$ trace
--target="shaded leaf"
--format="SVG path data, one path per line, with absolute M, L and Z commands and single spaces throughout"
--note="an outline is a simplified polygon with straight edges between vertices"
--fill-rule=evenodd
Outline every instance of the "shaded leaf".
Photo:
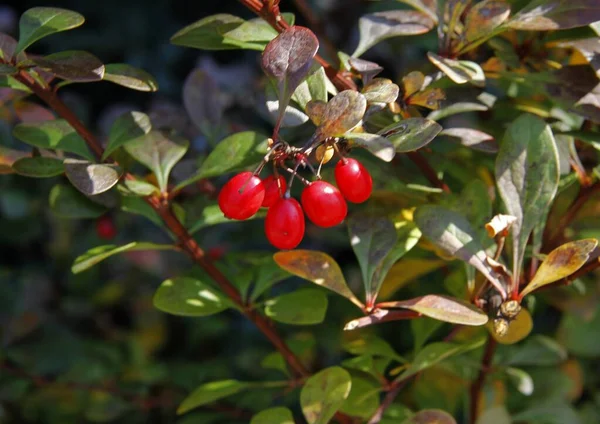
M 588 25 L 600 20 L 600 4 L 595 0 L 533 0 L 516 14 L 507 24 L 510 28 L 521 30 L 541 31 L 573 28 Z
M 278 81 L 279 106 L 279 116 L 282 117 L 292 95 L 309 71 L 319 46 L 318 39 L 310 29 L 298 26 L 291 26 L 281 33 L 268 44 L 262 54 L 262 67 L 266 74 Z
M 251 165 L 260 163 L 267 151 L 267 136 L 253 131 L 246 131 L 233 134 L 220 142 L 208 156 L 204 161 L 196 174 L 190 178 L 180 183 L 178 187 L 183 187 L 201 179 L 216 176 L 243 169 Z
M 339 93 L 328 102 L 320 118 L 321 122 L 316 131 L 315 136 L 318 139 L 323 139 L 335 136 L 341 136 L 354 128 L 361 122 L 366 110 L 367 102 L 365 97 L 360 93 L 350 90 L 346 90 Z
M 402 420 L 402 424 L 456 424 L 455 419 L 448 413 L 442 410 L 436 409 L 426 409 L 418 412 L 411 417 L 403 421 Z
M 502 0 L 485 0 L 472 7 L 466 15 L 465 24 L 465 36 L 468 41 L 473 41 L 488 35 L 505 21 L 510 14 L 510 5 Z
M 65 170 L 63 165 L 63 161 L 55 158 L 38 156 L 36 157 L 27 157 L 19 159 L 12 164 L 12 168 L 17 174 L 27 176 L 29 177 L 44 178 L 56 176 L 62 174 Z
M 510 415 L 505 406 L 495 406 L 491 408 L 484 410 L 478 418 L 475 424 L 512 424 L 512 419 Z
M 13 59 L 16 49 L 17 45 L 17 41 L 12 37 L 6 34 L 0 32 L 0 56 L 5 62 L 9 62 Z
M 171 279 L 165 280 L 156 291 L 153 298 L 154 307 L 162 311 L 174 315 L 199 317 L 211 315 L 215 314 L 227 309 L 231 306 L 229 301 L 222 293 L 211 286 L 193 278 L 185 277 L 178 277 Z
M 495 171 L 498 188 L 508 214 L 518 218 L 512 225 L 513 267 L 513 279 L 518 282 L 527 241 L 534 227 L 546 213 L 557 191 L 559 176 L 558 154 L 552 131 L 544 121 L 532 115 L 522 115 L 510 124 L 503 138 L 497 158 Z
M 361 77 L 364 85 L 369 84 L 369 82 L 376 76 L 385 69 L 376 63 L 354 57 L 349 57 L 348 61 L 353 70 L 355 70 Z
M 477 63 L 463 60 L 456 60 L 442 57 L 428 51 L 427 57 L 436 66 L 453 81 L 458 84 L 462 84 L 469 82 L 477 86 L 485 86 L 485 76 L 483 71 Z
M 326 102 L 328 97 L 327 94 L 327 79 L 325 71 L 322 66 L 318 65 L 316 70 L 308 75 L 305 79 L 294 92 L 292 99 L 303 109 L 305 109 L 307 104 L 311 101 L 315 101 Z
M 223 380 L 207 383 L 200 386 L 189 395 L 184 400 L 179 406 L 177 410 L 177 414 L 183 414 L 197 407 L 215 402 L 215 401 L 235 394 L 250 387 L 249 383 L 242 382 L 235 380 Z
M 415 11 L 397 10 L 390 10 L 388 11 L 378 12 L 361 16 L 359 23 L 359 29 L 360 37 L 358 46 L 352 56 L 356 57 L 360 56 L 369 49 L 380 42 L 388 38 L 400 36 L 424 34 L 433 28 L 434 22 L 431 17 L 423 13 Z
M 68 179 L 77 189 L 86 195 L 96 195 L 108 191 L 119 181 L 122 171 L 117 165 L 111 164 L 96 164 L 83 160 L 66 158 L 64 162 L 64 168 Z
M 378 132 L 378 134 L 388 139 L 394 146 L 396 152 L 407 152 L 416 150 L 430 143 L 442 129 L 440 125 L 433 121 L 423 118 L 409 118 L 394 124 L 392 124 Z
M 128 195 L 142 196 L 143 197 L 158 193 L 159 189 L 154 185 L 144 181 L 138 180 L 133 180 L 125 179 L 123 182 L 126 191 L 125 194 Z
M 206 135 L 210 135 L 213 129 L 218 126 L 221 120 L 223 110 L 223 106 L 220 101 L 218 88 L 216 82 L 208 73 L 201 69 L 194 69 L 185 80 L 183 88 L 183 101 L 185 108 L 193 123 Z
M 395 360 L 404 363 L 407 361 L 396 353 L 387 341 L 371 333 L 363 333 L 358 337 L 344 343 L 342 347 L 343 349 L 352 354 L 358 356 L 378 356 Z
M 110 156 L 115 150 L 126 143 L 139 137 L 148 134 L 152 128 L 150 118 L 144 113 L 136 111 L 130 111 L 123 114 L 117 118 L 111 127 L 109 135 L 109 140 L 102 157 L 103 160 Z
M 567 360 L 568 354 L 564 347 L 555 340 L 544 335 L 536 334 L 528 338 L 520 345 L 510 349 L 509 354 L 507 354 L 504 363 L 515 366 L 555 366 Z
M 494 326 L 498 324 L 490 322 L 488 324 L 488 328 L 493 338 L 501 344 L 514 344 L 526 338 L 531 332 L 533 328 L 533 323 L 531 315 L 528 310 L 523 308 L 518 314 L 515 319 L 509 322 L 507 330 L 503 335 L 494 330 Z
M 313 289 L 300 289 L 291 293 L 285 294 L 273 299 L 270 299 L 265 302 L 265 314 L 276 321 L 288 324 L 299 325 L 312 325 L 321 323 L 324 320 L 328 304 L 327 297 L 321 290 Z
M 182 29 L 170 38 L 172 44 L 206 50 L 217 50 L 236 49 L 240 47 L 226 43 L 224 34 L 236 28 L 245 22 L 243 19 L 229 14 L 217 14 L 202 19 Z
M 352 384 L 350 393 L 340 410 L 344 414 L 367 419 L 373 415 L 379 406 L 379 394 L 382 386 L 372 378 L 365 377 L 358 374 L 352 374 Z
M 289 272 L 323 287 L 327 288 L 347 298 L 360 307 L 362 307 L 361 303 L 354 295 L 348 287 L 340 268 L 335 260 L 325 253 L 316 251 L 304 250 L 290 250 L 275 253 L 273 257 L 275 261 L 280 267 Z
M 375 78 L 363 87 L 362 92 L 368 102 L 373 103 L 385 103 L 385 104 L 394 102 L 397 98 L 399 94 L 399 87 L 390 80 L 383 78 Z
M 65 218 L 96 218 L 105 213 L 106 208 L 90 200 L 70 185 L 62 185 L 60 184 L 53 187 L 49 195 L 49 199 L 51 210 L 58 216 Z
M 211 226 L 226 223 L 231 223 L 231 220 L 225 217 L 217 204 L 209 205 L 204 208 L 199 216 L 197 216 L 189 222 L 189 231 L 191 235 L 202 229 Z M 265 218 L 266 214 L 266 210 L 260 210 L 247 220 L 251 220 Z
M 66 9 L 45 7 L 34 7 L 24 12 L 21 16 L 19 23 L 19 40 L 16 52 L 21 52 L 36 41 L 51 34 L 75 28 L 83 24 L 84 20 L 83 16 L 75 12 Z
M 16 125 L 13 130 L 14 137 L 24 142 L 39 148 L 45 149 L 60 150 L 79 155 L 91 160 L 93 159 L 84 141 L 68 123 L 66 120 L 54 120 L 41 122 Z
M 411 6 L 416 9 L 426 14 L 437 24 L 438 20 L 436 9 L 437 9 L 437 0 L 396 0 Z
M 490 135 L 481 131 L 469 128 L 445 128 L 439 134 L 441 137 L 442 135 L 458 139 L 463 146 L 487 153 L 498 153 L 498 145 L 493 136 Z
M 174 245 L 162 244 L 156 244 L 148 242 L 133 242 L 120 246 L 110 245 L 98 246 L 91 249 L 82 255 L 76 258 L 72 266 L 71 271 L 76 274 L 86 270 L 106 259 L 114 255 L 130 251 L 166 250 L 175 250 Z
M 84 51 L 65 51 L 56 53 L 43 57 L 32 59 L 35 64 L 41 68 L 50 72 L 58 77 L 69 81 L 80 82 L 92 82 L 102 80 L 105 72 L 105 68 L 102 62 L 96 56 Z
M 376 134 L 362 133 L 346 133 L 345 138 L 349 140 L 351 145 L 364 148 L 378 158 L 386 162 L 390 162 L 394 157 L 396 152 L 393 144 L 389 140 L 382 136 Z
M 587 358 L 595 358 L 600 357 L 600 343 L 596 342 L 600 339 L 600 311 L 597 306 L 589 316 L 580 316 L 579 314 L 569 313 L 563 315 L 560 324 L 558 334 L 559 341 L 564 344 L 569 353 Z
M 282 407 L 274 407 L 262 411 L 253 416 L 249 424 L 294 424 L 294 421 L 292 413 L 288 408 Z
M 496 273 L 487 262 L 487 256 L 483 248 L 479 243 L 477 234 L 466 219 L 460 214 L 440 206 L 426 205 L 417 208 L 414 219 L 424 236 L 451 255 L 463 260 L 476 268 L 502 293 L 506 294 L 506 290 L 498 278 Z
M 567 277 L 576 271 L 588 261 L 591 252 L 595 249 L 598 244 L 597 239 L 585 239 L 564 244 L 550 252 L 538 269 L 534 277 L 522 291 L 519 296 L 523 297 L 537 289 L 551 283 Z
M 456 324 L 477 326 L 487 324 L 488 318 L 486 314 L 471 304 L 461 300 L 441 295 L 437 295 L 431 294 L 408 300 L 388 302 L 378 305 L 383 308 L 402 308 L 412 310 L 426 316 L 439 320 Z
M 18 69 L 14 66 L 8 64 L 0 63 L 0 74 L 1 76 L 5 76 L 14 74 L 18 72 Z
M 0 75 L 0 87 L 4 87 L 25 92 L 31 92 L 31 90 L 25 85 L 18 81 L 14 78 L 8 75 Z
M 345 399 L 349 396 L 352 384 L 350 375 L 347 371 L 340 367 L 334 366 L 325 369 L 317 373 L 307 379 L 300 393 L 300 402 L 305 418 L 309 424 L 327 424 L 344 403 Z
M 189 144 L 187 140 L 176 140 L 166 137 L 162 132 L 156 131 L 152 131 L 147 134 L 130 141 L 124 145 L 125 150 L 133 157 L 153 172 L 156 176 L 160 190 L 164 192 L 166 190 L 170 172 L 175 165 L 185 154 L 188 148 Z
M 381 285 L 381 289 L 380 294 L 381 298 L 386 299 L 390 297 L 395 292 L 409 283 L 443 266 L 447 263 L 442 260 L 420 259 L 405 258 L 396 263 L 390 268 Z M 417 240 L 412 240 L 410 244 L 418 242 L 418 237 Z M 422 234 L 417 228 L 419 236 Z
M 158 84 L 155 78 L 147 72 L 139 68 L 126 64 L 119 63 L 117 64 L 109 64 L 105 65 L 105 71 L 102 79 L 134 90 L 145 92 L 154 92 L 158 90 Z

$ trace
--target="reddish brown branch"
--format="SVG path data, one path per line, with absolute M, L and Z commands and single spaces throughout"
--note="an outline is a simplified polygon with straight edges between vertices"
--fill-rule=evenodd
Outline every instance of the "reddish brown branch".
M 439 179 L 436 172 L 422 155 L 419 152 L 415 151 L 413 152 L 408 152 L 407 155 L 410 160 L 418 167 L 428 181 L 434 186 L 448 193 L 451 192 L 449 188 L 443 181 Z
M 382 402 L 373 415 L 369 420 L 367 424 L 378 424 L 381 420 L 385 412 L 394 401 L 397 396 L 402 389 L 406 384 L 409 380 L 404 380 L 395 382 L 391 385 L 390 389 L 387 393 Z
M 473 424 L 476 422 L 479 405 L 479 399 L 484 386 L 486 377 L 490 370 L 497 344 L 496 340 L 490 335 L 488 339 L 482 359 L 481 367 L 477 379 L 472 383 L 470 391 L 470 422 Z

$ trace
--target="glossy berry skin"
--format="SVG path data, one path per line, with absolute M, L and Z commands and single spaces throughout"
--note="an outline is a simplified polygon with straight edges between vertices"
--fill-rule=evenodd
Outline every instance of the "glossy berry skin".
M 265 195 L 262 204 L 263 207 L 269 208 L 279 200 L 286 189 L 287 185 L 284 177 L 280 175 L 277 179 L 271 175 L 263 180 L 263 184 L 265 188 Z
M 221 190 L 218 197 L 218 203 L 221 210 L 227 218 L 231 219 L 242 220 L 252 217 L 260 208 L 265 196 L 265 189 L 262 181 L 251 172 L 247 171 L 238 174 L 228 181 Z
M 357 159 L 347 158 L 345 160 L 341 160 L 336 164 L 335 173 L 336 183 L 344 197 L 350 202 L 355 203 L 361 203 L 365 201 L 370 197 L 372 190 L 372 178 L 368 171 Z
M 302 206 L 307 216 L 315 225 L 326 228 L 340 224 L 347 215 L 347 204 L 342 194 L 336 187 L 329 183 L 324 181 L 315 181 L 305 188 L 301 197 Z
M 112 219 L 109 216 L 105 215 L 101 217 L 96 221 L 96 230 L 98 237 L 104 240 L 111 240 L 116 237 L 117 233 L 116 227 Z
M 305 227 L 304 214 L 298 201 L 292 198 L 281 198 L 274 205 L 270 207 L 267 213 L 265 223 L 265 233 L 268 240 L 274 247 L 284 250 L 293 249 L 302 241 L 304 235 Z

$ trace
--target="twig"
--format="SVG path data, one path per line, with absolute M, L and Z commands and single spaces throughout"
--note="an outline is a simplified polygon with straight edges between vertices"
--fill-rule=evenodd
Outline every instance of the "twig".
M 490 335 L 488 339 L 482 359 L 481 367 L 477 379 L 472 383 L 470 391 L 470 422 L 473 424 L 476 422 L 479 403 L 479 398 L 485 382 L 485 379 L 490 370 L 497 344 L 496 340 Z
M 423 156 L 419 152 L 415 151 L 413 152 L 408 152 L 407 155 L 412 162 L 420 169 L 423 174 L 431 184 L 447 193 L 450 193 L 450 189 L 443 181 L 439 179 L 435 171 Z
M 384 398 L 384 399 L 373 415 L 369 420 L 367 424 L 378 424 L 381 420 L 385 412 L 393 402 L 403 387 L 407 384 L 408 380 L 404 380 L 396 382 L 392 385 L 391 391 L 390 389 Z

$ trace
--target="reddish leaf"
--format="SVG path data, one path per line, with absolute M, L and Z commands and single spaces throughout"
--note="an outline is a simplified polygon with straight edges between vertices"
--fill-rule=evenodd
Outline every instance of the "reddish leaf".
M 367 102 L 365 96 L 360 93 L 350 90 L 346 90 L 339 93 L 328 102 L 321 118 L 322 122 L 316 131 L 315 138 L 320 139 L 335 136 L 341 136 L 355 127 L 360 123 L 366 110 Z
M 486 324 L 488 320 L 487 315 L 477 308 L 472 305 L 461 300 L 439 295 L 428 295 L 403 301 L 385 302 L 377 306 L 384 308 L 399 308 L 408 309 L 438 320 L 457 324 L 478 326 Z
M 47 70 L 58 77 L 66 80 L 80 82 L 89 82 L 102 80 L 105 71 L 104 66 L 100 60 L 93 55 L 84 51 L 65 51 L 43 57 L 32 59 L 33 62 L 41 68 Z

